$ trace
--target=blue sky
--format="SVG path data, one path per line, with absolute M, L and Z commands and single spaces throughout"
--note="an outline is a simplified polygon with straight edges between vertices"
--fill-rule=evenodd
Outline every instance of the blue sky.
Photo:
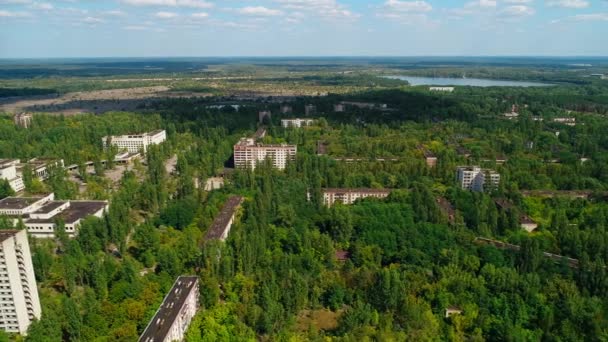
M 529 55 L 608 56 L 608 0 L 368 0 L 58 0 L 54 1 L 18 0 L 0 0 L 0 58 L 45 57 L 220 56 L 372 56 Z

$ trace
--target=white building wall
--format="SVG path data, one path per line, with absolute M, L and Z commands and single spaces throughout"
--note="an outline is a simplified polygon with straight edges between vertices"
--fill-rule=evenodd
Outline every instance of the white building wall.
M 18 231 L 15 235 L 4 240 L 1 245 L 0 260 L 0 329 L 10 332 L 25 334 L 32 320 L 41 318 L 41 310 L 33 267 L 31 257 L 26 231 Z

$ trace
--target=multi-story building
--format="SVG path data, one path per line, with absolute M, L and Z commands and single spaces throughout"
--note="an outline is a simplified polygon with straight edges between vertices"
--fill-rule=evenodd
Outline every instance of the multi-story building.
M 26 333 L 29 326 L 32 321 L 41 317 L 41 309 L 28 241 L 27 233 L 22 230 L 0 230 L 0 329 L 10 333 Z
M 227 201 L 207 232 L 204 239 L 206 241 L 212 240 L 216 240 L 225 241 L 227 238 L 230 231 L 236 215 L 237 210 L 240 206 L 244 199 L 240 196 L 231 196 Z
M 272 116 L 272 113 L 269 111 L 260 111 L 258 114 L 258 119 L 259 123 L 264 123 L 264 120 L 266 120 L 270 121 Z
M 315 105 L 309 104 L 307 105 L 305 105 L 305 115 L 307 116 L 315 115 L 317 110 Z
M 282 119 L 281 121 L 281 125 L 286 128 L 292 127 L 295 128 L 299 128 L 305 126 L 309 126 L 313 124 L 315 120 L 311 119 L 307 119 L 296 118 L 292 119 Z
M 576 126 L 576 118 L 572 117 L 558 117 L 553 119 L 553 122 L 560 123 L 570 126 Z
M 287 105 L 283 105 L 282 107 L 281 105 L 280 111 L 282 114 L 286 114 L 291 113 L 293 112 L 293 108 L 291 106 Z
M 254 170 L 257 164 L 266 160 L 269 159 L 274 167 L 278 169 L 285 169 L 287 162 L 295 160 L 295 158 L 297 151 L 297 146 L 284 144 L 276 145 L 257 144 L 252 138 L 242 138 L 238 143 L 234 145 L 234 160 L 236 168 L 248 168 Z
M 101 218 L 105 212 L 109 209 L 109 205 L 107 201 L 55 201 L 52 193 L 43 197 L 32 198 L 18 197 L 10 197 L 0 200 L 0 215 L 5 215 L 12 219 L 15 223 L 22 220 L 28 232 L 33 236 L 39 238 L 54 238 L 56 235 L 57 223 L 60 219 L 64 224 L 66 233 L 70 237 L 75 236 L 82 221 L 88 217 L 93 216 Z
M 18 192 L 24 189 L 25 187 L 22 177 L 18 174 L 17 170 L 17 166 L 19 163 L 19 159 L 0 159 L 0 179 L 6 179 L 13 190 L 13 191 Z
M 28 113 L 18 113 L 20 114 L 15 114 L 14 118 L 14 122 L 16 126 L 19 126 L 24 128 L 28 128 L 31 124 L 33 118 L 32 114 Z
M 170 291 L 165 297 L 162 303 L 154 316 L 142 334 L 139 338 L 138 342 L 164 342 L 183 341 L 190 322 L 197 312 L 199 307 L 199 279 L 195 276 L 179 276 Z
M 497 188 L 500 183 L 500 174 L 493 170 L 489 169 L 483 169 L 478 166 L 460 166 L 457 170 L 457 179 L 462 189 L 480 192 Z
M 322 190 L 323 204 L 329 207 L 338 202 L 349 205 L 354 203 L 356 200 L 370 197 L 377 198 L 385 198 L 389 196 L 392 190 L 388 189 L 380 189 L 358 188 L 329 188 Z M 312 194 L 308 193 L 308 199 L 310 200 Z
M 446 87 L 436 86 L 433 86 L 429 87 L 430 92 L 431 91 L 442 92 L 453 92 L 455 88 L 453 87 Z
M 433 168 L 437 165 L 438 158 L 437 157 L 434 153 L 427 149 L 422 147 L 422 150 L 425 161 L 428 167 Z
M 148 147 L 148 146 L 163 143 L 166 139 L 166 130 L 157 130 L 146 133 L 132 134 L 117 136 L 107 136 L 102 138 L 102 142 L 105 148 L 108 148 L 110 145 L 115 146 L 120 150 L 125 150 L 129 152 L 134 153 L 141 151 L 146 152 Z

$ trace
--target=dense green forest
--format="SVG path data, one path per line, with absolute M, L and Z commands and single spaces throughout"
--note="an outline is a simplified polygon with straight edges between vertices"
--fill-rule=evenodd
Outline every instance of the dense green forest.
M 209 109 L 210 99 L 175 99 L 156 102 L 141 113 L 114 112 L 101 115 L 59 116 L 35 115 L 31 128 L 15 128 L 10 115 L 0 116 L 0 157 L 28 159 L 35 157 L 63 158 L 67 165 L 95 161 L 94 173 L 86 175 L 88 191 L 80 194 L 65 172 L 55 169 L 46 184 L 26 183 L 28 193 L 54 191 L 60 198 L 97 197 L 111 200 L 110 212 L 102 219 L 92 218 L 83 223 L 76 239 L 31 240 L 31 248 L 43 309 L 42 319 L 32 324 L 24 341 L 135 341 L 179 274 L 200 275 L 202 308 L 188 329 L 187 341 L 473 341 L 494 340 L 523 341 L 599 341 L 608 339 L 608 278 L 605 267 L 608 256 L 608 205 L 603 194 L 608 189 L 605 86 L 587 85 L 536 89 L 494 88 L 459 88 L 452 94 L 435 95 L 422 88 L 382 90 L 343 95 L 294 99 L 290 104 L 298 114 L 308 102 L 317 105 L 317 125 L 301 129 L 280 128 L 279 103 L 248 102 L 236 112 L 232 107 Z M 257 130 L 257 112 L 265 108 L 273 111 L 265 141 L 298 144 L 298 158 L 282 172 L 263 164 L 254 171 L 223 171 L 230 163 L 233 143 Z M 112 169 L 113 150 L 102 151 L 101 136 L 158 129 L 167 129 L 168 141 L 149 150 L 144 161 L 133 170 L 125 172 L 117 187 L 108 186 L 104 174 Z M 496 169 L 502 176 L 501 186 L 493 193 L 471 193 L 458 188 L 454 176 L 457 165 L 477 165 Z M 236 193 L 246 199 L 226 243 L 203 243 L 202 238 L 227 198 Z M 322 206 L 318 193 L 325 187 L 362 187 L 395 189 L 386 200 L 366 199 L 351 205 Z M 521 190 L 590 190 L 597 193 L 587 199 L 525 197 Z M 345 113 L 333 113 L 333 104 L 344 99 L 388 103 L 388 111 L 349 108 Z M 207 193 L 194 185 L 218 174 L 226 174 L 225 188 Z M 519 244 L 520 251 L 503 250 L 474 242 L 478 236 Z M 435 202 L 438 195 L 446 198 L 456 207 L 456 220 L 451 224 Z M 579 259 L 578 269 L 543 257 L 544 251 Z M 519 227 L 520 213 L 525 213 L 540 224 L 536 231 L 528 234 Z M 429 168 L 423 159 L 422 148 L 432 151 L 438 158 L 437 167 Z M 519 120 L 507 120 L 502 116 L 514 103 L 521 107 Z M 495 198 L 508 198 L 517 209 L 504 211 L 493 204 Z M 555 123 L 553 117 L 576 116 L 576 127 Z M 168 173 L 164 162 L 177 154 L 176 172 Z M 446 308 L 460 308 L 461 314 L 445 317 Z M 326 154 L 317 155 L 318 141 L 326 143 Z M 336 251 L 348 251 L 347 261 L 338 260 Z M 471 152 L 468 158 L 458 153 L 459 146 Z M 0 183 L 0 195 L 11 195 Z M 329 84 L 342 80 L 320 78 Z M 308 202 L 306 192 L 315 194 Z M 358 160 L 344 163 L 346 157 Z

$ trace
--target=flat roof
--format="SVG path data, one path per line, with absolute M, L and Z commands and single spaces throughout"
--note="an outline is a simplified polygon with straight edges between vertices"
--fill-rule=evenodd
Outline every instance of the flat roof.
M 198 276 L 179 276 L 170 291 L 165 297 L 162 303 L 154 316 L 138 340 L 144 342 L 163 342 L 172 325 L 178 316 L 189 294 L 198 282 Z
M 11 210 L 9 209 L 17 210 L 26 208 L 35 203 L 43 199 L 42 198 L 36 197 L 8 197 L 0 200 L 0 209 Z
M 94 214 L 108 205 L 108 201 L 70 201 L 70 207 L 64 211 L 57 215 L 51 218 L 47 219 L 32 219 L 27 221 L 28 224 L 45 223 L 54 223 L 56 219 L 60 218 L 67 224 L 71 224 L 77 221 L 86 217 Z
M 52 201 L 41 207 L 41 208 L 34 212 L 34 214 L 42 214 L 49 213 L 58 208 L 68 202 L 66 201 Z
M 243 197 L 239 196 L 231 196 L 226 202 L 222 208 L 221 212 L 217 216 L 205 235 L 205 241 L 215 239 L 219 239 L 223 233 L 228 223 L 231 219 L 237 209 L 243 201 Z
M 0 167 L 5 168 L 3 167 L 9 166 L 9 164 L 17 163 L 20 161 L 17 159 L 0 159 Z
M 0 242 L 3 242 L 9 238 L 15 236 L 16 234 L 20 232 L 20 230 L 0 230 Z

